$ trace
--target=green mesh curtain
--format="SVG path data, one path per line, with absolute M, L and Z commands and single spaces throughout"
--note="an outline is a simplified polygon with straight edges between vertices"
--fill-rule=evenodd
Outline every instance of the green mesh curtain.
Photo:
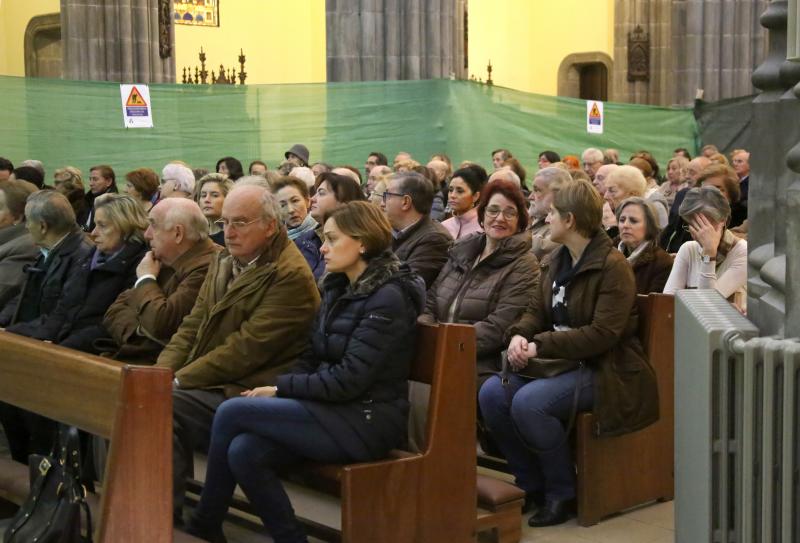
M 665 163 L 677 146 L 695 150 L 697 129 L 691 109 L 662 108 L 606 103 L 604 135 L 586 133 L 586 109 L 584 101 L 536 95 L 463 81 L 440 80 L 290 85 L 216 86 L 156 85 L 150 86 L 154 123 L 153 129 L 125 129 L 123 125 L 118 84 L 0 77 L 0 154 L 16 163 L 28 158 L 41 159 L 50 173 L 59 166 L 74 165 L 86 172 L 90 165 L 105 163 L 112 165 L 119 175 L 138 167 L 162 168 L 168 161 L 180 159 L 194 166 L 212 169 L 219 158 L 229 155 L 239 158 L 246 168 L 250 160 L 261 159 L 274 168 L 283 158 L 283 152 L 296 142 L 308 145 L 312 160 L 362 167 L 369 151 L 381 151 L 391 158 L 402 149 L 423 162 L 434 153 L 445 152 L 457 163 L 467 159 L 490 165 L 490 151 L 501 146 L 510 149 L 529 170 L 535 170 L 538 153 L 546 148 L 563 154 L 579 154 L 584 147 L 619 148 L 623 160 L 633 151 L 644 148 L 653 152 L 660 163 Z

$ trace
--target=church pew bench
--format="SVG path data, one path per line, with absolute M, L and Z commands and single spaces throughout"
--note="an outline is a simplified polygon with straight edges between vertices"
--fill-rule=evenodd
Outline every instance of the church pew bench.
M 87 499 L 93 511 L 94 540 L 103 543 L 143 541 L 160 543 L 200 541 L 183 534 L 172 534 L 172 421 L 171 374 L 168 370 L 150 367 L 135 367 L 50 344 L 0 331 L 0 400 L 111 440 L 100 496 L 90 493 Z M 3 457 L 0 461 L 0 499 L 20 505 L 29 493 L 28 468 Z

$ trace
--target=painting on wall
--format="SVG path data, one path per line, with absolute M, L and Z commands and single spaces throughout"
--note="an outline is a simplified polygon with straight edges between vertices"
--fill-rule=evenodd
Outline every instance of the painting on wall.
M 173 3 L 174 20 L 176 24 L 199 26 L 219 26 L 219 0 L 174 0 Z

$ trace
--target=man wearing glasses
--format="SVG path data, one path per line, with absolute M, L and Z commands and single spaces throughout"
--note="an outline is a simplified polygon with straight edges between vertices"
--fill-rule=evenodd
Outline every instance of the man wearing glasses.
M 389 180 L 387 190 L 383 193 L 381 206 L 386 214 L 393 228 L 393 249 L 398 258 L 409 265 L 411 269 L 422 277 L 429 289 L 447 260 L 452 239 L 448 231 L 437 222 L 433 221 L 429 216 L 434 194 L 432 182 L 416 172 L 404 172 L 392 176 Z
M 175 372 L 173 402 L 175 521 L 181 523 L 186 478 L 192 475 L 192 456 L 195 449 L 208 447 L 214 412 L 224 400 L 254 387 L 274 384 L 275 377 L 286 370 L 290 362 L 299 356 L 305 345 L 308 329 L 319 305 L 319 294 L 308 265 L 279 220 L 280 212 L 276 199 L 262 186 L 246 185 L 233 187 L 223 203 L 221 220 L 227 249 L 213 259 L 194 306 L 158 359 L 157 365 L 170 368 Z

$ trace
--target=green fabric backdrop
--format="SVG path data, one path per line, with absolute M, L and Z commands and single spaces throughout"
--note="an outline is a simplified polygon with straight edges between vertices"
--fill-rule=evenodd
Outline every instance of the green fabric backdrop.
M 149 129 L 124 129 L 118 84 L 110 83 L 0 77 L 0 154 L 17 163 L 30 157 L 44 161 L 49 179 L 54 168 L 72 164 L 86 172 L 90 165 L 105 163 L 112 165 L 120 178 L 126 171 L 143 166 L 159 170 L 170 160 L 181 159 L 195 167 L 212 168 L 220 156 L 233 155 L 246 166 L 258 157 L 273 168 L 292 144 L 302 142 L 311 149 L 311 162 L 322 160 L 335 164 L 352 164 L 361 169 L 369 151 L 383 151 L 390 159 L 401 149 L 424 161 L 435 152 L 447 152 L 456 163 L 468 159 L 490 166 L 490 151 L 500 147 L 509 148 L 529 170 L 535 170 L 537 153 L 548 148 L 562 154 L 577 154 L 588 146 L 618 148 L 623 159 L 637 149 L 648 149 L 664 164 L 677 146 L 695 150 L 698 129 L 690 108 L 665 108 L 605 103 L 605 134 L 587 134 L 585 101 L 536 95 L 463 81 L 438 80 L 284 85 L 255 85 L 242 88 L 220 86 L 154 85 L 150 87 L 155 128 Z

